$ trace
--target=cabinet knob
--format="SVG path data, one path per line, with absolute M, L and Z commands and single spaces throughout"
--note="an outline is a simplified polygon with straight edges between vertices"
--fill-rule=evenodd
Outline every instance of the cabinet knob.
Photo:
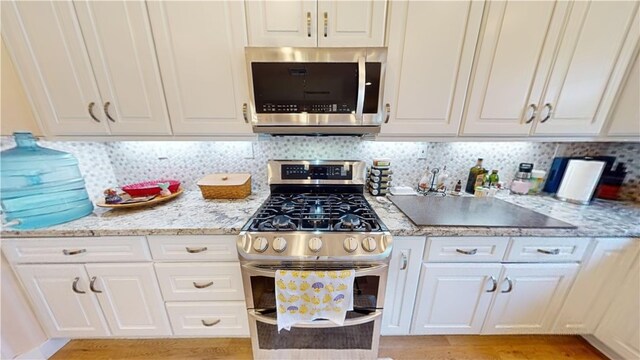
M 114 118 L 112 118 L 109 112 L 109 107 L 111 103 L 110 102 L 106 102 L 104 105 L 104 110 L 105 114 L 110 121 L 115 123 L 116 122 Z
M 547 103 L 544 105 L 544 109 L 547 109 L 547 113 L 544 117 L 544 118 L 539 122 L 544 123 L 549 120 L 552 115 L 553 106 L 549 103 Z
M 248 107 L 247 103 L 244 103 L 242 108 L 243 116 L 245 123 L 249 124 Z
M 477 248 L 471 249 L 473 250 L 469 250 L 459 249 L 457 247 L 456 252 L 457 252 L 461 254 L 468 255 L 475 255 L 477 253 L 478 249 Z
M 78 287 L 77 288 L 80 278 L 76 276 L 72 284 L 72 289 L 75 293 L 80 294 L 84 294 L 87 292 L 85 291 L 79 290 Z
M 533 103 L 529 105 L 529 109 L 531 110 L 531 113 L 526 122 L 526 124 L 528 124 L 532 122 L 535 118 L 537 113 L 537 106 Z
M 95 276 L 91 278 L 90 285 L 90 290 L 95 293 L 102 293 L 102 291 L 95 288 L 95 283 L 97 279 Z
M 205 326 L 210 327 L 215 325 L 221 322 L 221 319 L 217 319 L 209 322 L 204 320 L 201 320 L 202 324 Z
M 326 38 L 328 35 L 328 12 L 324 12 L 324 37 Z
M 94 105 L 95 107 L 95 102 L 91 102 L 88 106 L 88 111 L 91 118 L 95 121 L 99 123 L 101 122 L 100 119 L 99 119 L 94 115 L 93 110 Z
M 307 31 L 308 37 L 311 37 L 311 27 L 312 21 L 311 16 L 311 12 L 307 12 Z
M 512 280 L 508 277 L 505 278 L 506 283 L 507 281 L 508 287 L 506 290 L 502 290 L 501 293 L 510 293 L 513 289 L 513 284 Z
M 391 111 L 390 104 L 387 103 L 385 106 L 385 113 L 386 111 L 385 120 L 384 122 L 385 124 L 389 122 L 390 116 Z
M 557 255 L 560 253 L 560 249 L 558 248 L 552 249 L 554 250 L 548 250 L 539 248 L 538 247 L 537 252 L 544 254 L 551 255 Z
M 196 288 L 201 289 L 209 287 L 213 285 L 215 283 L 212 281 L 204 284 L 199 284 L 195 282 L 193 282 L 193 286 Z
M 401 259 L 401 265 L 400 270 L 406 270 L 408 265 L 408 257 L 406 253 L 404 252 L 402 252 Z
M 207 250 L 207 247 L 194 248 L 186 247 L 185 248 L 188 253 L 198 253 L 203 252 Z
M 63 249 L 63 254 L 66 255 L 77 255 L 83 253 L 84 253 L 88 250 L 84 249 L 72 250 Z
M 488 290 L 486 290 L 487 293 L 491 293 L 496 291 L 497 289 L 497 281 L 495 277 L 491 275 L 489 279 L 492 281 L 492 288 Z

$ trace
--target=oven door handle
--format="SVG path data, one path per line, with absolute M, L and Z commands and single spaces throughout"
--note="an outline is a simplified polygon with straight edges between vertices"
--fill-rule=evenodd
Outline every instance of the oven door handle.
M 360 121 L 361 125 L 363 122 L 363 117 L 364 105 L 366 86 L 366 67 L 365 58 L 362 56 L 358 58 L 358 88 L 356 108 L 356 120 Z
M 382 264 L 378 265 L 375 265 L 367 268 L 355 269 L 355 277 L 371 275 L 373 276 L 386 274 L 388 268 L 388 264 Z M 276 272 L 278 270 L 264 269 L 248 264 L 243 264 L 242 266 L 243 270 L 245 270 L 249 276 L 260 276 L 271 277 L 275 278 Z M 292 268 L 289 270 L 310 271 L 326 271 L 321 269 L 312 269 L 314 268 L 306 269 L 299 268 Z M 282 270 L 286 270 L 286 266 L 283 266 Z
M 305 322 L 292 325 L 292 327 L 305 328 L 328 328 L 348 326 L 358 325 L 366 323 L 373 321 L 382 315 L 382 311 L 377 310 L 369 315 L 360 317 L 353 319 L 346 319 L 343 325 L 339 325 L 327 320 L 318 320 L 311 322 Z M 265 323 L 272 325 L 277 325 L 277 320 L 273 318 L 262 315 L 254 311 L 249 310 L 249 316 L 260 322 Z

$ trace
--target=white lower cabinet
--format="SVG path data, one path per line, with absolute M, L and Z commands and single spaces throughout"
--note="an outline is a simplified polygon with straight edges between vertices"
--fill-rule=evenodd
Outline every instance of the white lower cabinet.
M 249 332 L 248 325 L 248 315 L 244 301 L 216 301 L 214 302 L 168 302 L 166 306 L 172 326 L 175 335 L 192 336 L 247 336 Z
M 418 294 L 412 330 L 412 334 L 476 334 L 480 332 L 492 298 L 496 289 L 502 266 L 498 263 L 486 264 L 448 264 L 424 263 L 422 267 L 420 288 Z
M 90 290 L 96 294 L 113 335 L 118 336 L 151 336 L 170 335 L 170 328 L 166 313 L 163 308 L 163 301 L 153 268 L 152 263 L 134 263 L 130 264 L 85 264 L 91 283 Z
M 17 265 L 16 270 L 30 298 L 38 318 L 50 337 L 95 337 L 106 336 L 110 334 L 106 321 L 97 298 L 89 289 L 89 280 L 83 264 L 50 264 L 46 265 Z
M 603 320 L 596 329 L 595 334 L 596 338 L 607 346 L 616 353 L 616 358 L 623 359 L 640 359 L 640 257 L 636 257 L 635 261 L 629 269 L 623 284 L 617 292 L 614 300 L 604 316 Z
M 409 335 L 420 272 L 425 242 L 424 237 L 395 237 L 393 240 L 393 249 L 389 266 L 387 284 L 385 295 L 384 308 L 381 330 L 381 335 Z
M 504 264 L 503 276 L 499 282 L 494 301 L 483 327 L 483 334 L 519 333 L 534 334 L 551 332 L 556 317 L 564 299 L 576 275 L 579 265 L 575 263 L 569 264 Z

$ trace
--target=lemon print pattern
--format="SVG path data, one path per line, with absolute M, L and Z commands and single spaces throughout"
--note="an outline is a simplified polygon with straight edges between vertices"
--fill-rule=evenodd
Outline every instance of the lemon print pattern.
M 285 295 L 281 293 L 279 293 L 277 297 L 280 302 L 287 302 L 287 299 Z
M 334 292 L 335 288 L 334 288 L 333 284 L 330 283 L 325 286 L 325 288 L 326 290 L 331 293 Z
M 308 271 L 303 271 L 300 273 L 300 277 L 303 279 L 306 279 L 310 274 L 310 272 Z
M 329 271 L 327 275 L 331 278 L 334 279 L 336 279 L 338 276 L 336 271 Z
M 277 281 L 277 285 L 279 289 L 285 290 L 286 288 L 286 286 L 282 280 L 283 279 L 281 279 Z
M 305 291 L 309 289 L 310 285 L 308 282 L 304 281 L 300 284 L 300 289 L 301 291 Z
M 285 313 L 286 311 L 287 310 L 283 307 L 285 306 L 280 305 L 278 308 L 279 313 Z
M 350 277 L 351 275 L 351 271 L 347 270 L 343 270 L 342 272 L 341 270 L 340 278 L 344 279 Z
M 311 298 L 310 298 L 309 294 L 305 293 L 300 297 L 306 302 L 309 303 L 311 302 Z
M 294 295 L 289 298 L 289 302 L 293 303 L 299 300 L 301 298 L 298 296 Z
M 288 289 L 293 291 L 297 290 L 297 286 L 293 280 L 289 280 L 291 281 L 288 284 Z
M 325 303 L 325 304 L 331 301 L 332 299 L 331 295 L 329 294 L 325 294 L 323 298 L 323 303 Z
M 337 288 L 338 291 L 342 291 L 347 289 L 347 285 L 343 284 L 345 283 L 340 283 Z
M 306 304 L 305 306 L 304 304 L 300 306 L 299 311 L 302 314 L 306 314 L 308 312 L 308 308 Z

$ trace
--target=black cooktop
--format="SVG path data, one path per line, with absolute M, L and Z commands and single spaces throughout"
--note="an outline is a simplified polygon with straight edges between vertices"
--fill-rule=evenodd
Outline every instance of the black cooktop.
M 490 196 L 485 198 L 448 196 L 444 197 L 418 196 L 389 196 L 390 200 L 417 226 L 452 226 L 475 227 L 504 227 L 527 228 L 577 228 L 570 224 L 539 213 Z
M 246 231 L 266 231 L 270 232 L 277 231 L 339 231 L 378 232 L 387 230 L 370 206 L 362 194 L 356 193 L 323 194 L 313 193 L 283 193 L 281 194 L 272 194 L 241 230 Z

